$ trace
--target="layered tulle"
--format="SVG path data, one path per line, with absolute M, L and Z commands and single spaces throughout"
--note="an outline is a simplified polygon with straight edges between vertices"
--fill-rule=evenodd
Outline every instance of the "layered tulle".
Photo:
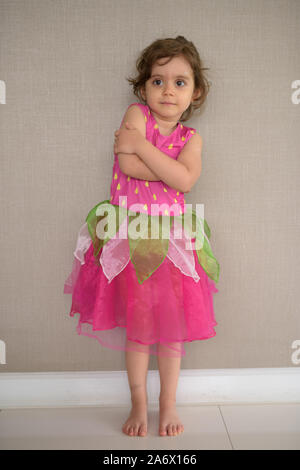
M 78 235 L 72 270 L 64 285 L 64 293 L 72 294 L 71 316 L 79 314 L 77 333 L 96 338 L 103 346 L 118 350 L 132 350 L 149 353 L 154 355 L 179 356 L 185 355 L 184 343 L 211 338 L 216 334 L 214 328 L 217 324 L 214 314 L 213 303 L 213 294 L 219 291 L 215 285 L 219 275 L 219 265 L 212 253 L 209 242 L 210 230 L 205 220 L 194 215 L 193 219 L 196 224 L 196 236 L 192 238 L 188 222 L 180 237 L 175 236 L 183 218 L 170 217 L 170 230 L 167 239 L 159 233 L 158 238 L 135 237 L 130 229 L 130 213 L 115 206 L 111 207 L 109 201 L 104 201 L 91 210 Z M 118 219 L 114 227 L 105 232 L 99 222 L 104 222 L 104 214 L 99 209 L 117 209 Z M 140 234 L 149 233 L 149 225 L 140 223 Z M 161 228 L 161 217 L 159 217 L 157 227 Z M 146 222 L 154 218 L 147 215 Z

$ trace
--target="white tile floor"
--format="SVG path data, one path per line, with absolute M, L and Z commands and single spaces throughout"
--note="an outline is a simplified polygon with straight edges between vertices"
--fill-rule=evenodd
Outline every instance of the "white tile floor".
M 131 437 L 124 434 L 121 429 L 129 414 L 129 407 L 91 407 L 0 410 L 0 450 L 20 449 L 68 449 L 139 450 L 162 449 L 213 450 L 278 449 L 300 450 L 300 403 L 269 405 L 258 404 L 250 405 L 220 405 L 176 407 L 186 430 L 178 436 L 162 437 L 158 435 L 158 406 L 148 406 L 148 433 L 146 437 Z

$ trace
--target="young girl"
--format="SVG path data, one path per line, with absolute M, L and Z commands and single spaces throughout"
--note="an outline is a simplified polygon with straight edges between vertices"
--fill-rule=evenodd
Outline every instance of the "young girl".
M 128 79 L 141 102 L 132 103 L 126 111 L 120 129 L 115 132 L 114 157 L 110 200 L 102 201 L 91 210 L 79 232 L 72 272 L 65 282 L 64 293 L 72 293 L 71 317 L 79 313 L 78 333 L 95 338 L 105 347 L 125 351 L 127 372 L 132 406 L 130 414 L 122 429 L 125 434 L 144 437 L 147 433 L 147 377 L 149 354 L 157 356 L 161 387 L 159 399 L 159 436 L 174 436 L 184 430 L 176 411 L 176 394 L 181 358 L 185 353 L 184 342 L 207 339 L 215 336 L 214 328 L 217 324 L 214 317 L 213 296 L 218 290 L 215 285 L 219 277 L 219 265 L 210 248 L 210 231 L 205 219 L 193 210 L 188 211 L 183 194 L 189 192 L 200 176 L 202 140 L 196 130 L 182 124 L 204 103 L 209 87 L 203 72 L 202 64 L 194 44 L 179 36 L 174 39 L 158 39 L 144 50 L 137 62 L 138 73 L 136 79 Z M 184 218 L 190 213 L 192 224 Z M 182 228 L 180 237 L 176 236 L 178 228 Z

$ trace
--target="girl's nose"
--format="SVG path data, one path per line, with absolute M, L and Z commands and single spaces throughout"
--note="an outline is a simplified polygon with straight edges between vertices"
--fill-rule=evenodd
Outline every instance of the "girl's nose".
M 166 83 L 164 87 L 164 93 L 169 92 L 169 93 L 174 91 L 174 89 L 172 83 Z

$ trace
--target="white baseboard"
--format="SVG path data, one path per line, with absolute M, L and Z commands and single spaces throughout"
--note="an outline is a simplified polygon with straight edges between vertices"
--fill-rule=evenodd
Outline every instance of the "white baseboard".
M 87 372 L 0 373 L 0 409 L 65 407 L 88 406 L 121 406 L 130 404 L 130 396 L 127 375 L 127 371 L 116 371 L 104 372 L 91 371 Z M 300 403 L 300 368 L 290 367 L 286 368 L 224 369 L 181 370 L 177 390 L 177 405 L 203 405 L 279 403 Z M 148 400 L 149 405 L 158 404 L 160 385 L 158 370 L 149 370 L 147 382 Z

